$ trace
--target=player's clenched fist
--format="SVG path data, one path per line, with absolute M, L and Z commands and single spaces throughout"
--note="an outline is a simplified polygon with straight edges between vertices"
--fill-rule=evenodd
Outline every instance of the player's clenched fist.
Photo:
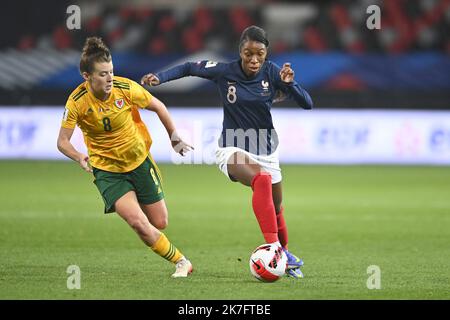
M 282 81 L 288 83 L 292 82 L 294 79 L 294 72 L 291 67 L 291 64 L 289 63 L 284 63 L 282 68 L 280 72 L 280 76 Z

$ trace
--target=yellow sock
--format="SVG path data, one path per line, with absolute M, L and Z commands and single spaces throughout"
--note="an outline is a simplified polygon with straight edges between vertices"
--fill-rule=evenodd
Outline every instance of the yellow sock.
M 151 248 L 155 253 L 159 255 L 165 259 L 174 263 L 176 263 L 183 255 L 168 239 L 163 232 L 160 236 L 159 238 L 154 244 Z

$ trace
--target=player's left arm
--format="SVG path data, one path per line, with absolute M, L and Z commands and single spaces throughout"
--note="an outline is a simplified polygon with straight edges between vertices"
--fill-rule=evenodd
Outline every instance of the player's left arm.
M 132 103 L 140 108 L 146 109 L 155 112 L 164 126 L 168 134 L 171 141 L 172 146 L 175 151 L 183 156 L 183 155 L 194 148 L 187 143 L 183 141 L 177 132 L 174 122 L 171 117 L 169 112 L 166 107 L 164 103 L 155 97 L 150 94 L 147 90 L 137 83 L 133 81 L 130 81 L 131 85 L 130 86 L 130 99 Z
M 279 87 L 283 93 L 287 95 L 289 99 L 294 100 L 301 107 L 305 109 L 312 109 L 313 105 L 312 99 L 306 90 L 301 87 L 294 79 L 295 74 L 292 68 L 290 63 L 284 63 L 278 74 L 276 75 L 276 79 Z
M 191 145 L 182 140 L 182 139 L 177 132 L 175 125 L 164 103 L 155 97 L 153 96 L 149 104 L 146 109 L 153 111 L 157 114 L 161 122 L 164 126 L 168 134 L 171 141 L 172 146 L 175 151 L 176 152 L 183 156 L 189 151 L 195 149 Z

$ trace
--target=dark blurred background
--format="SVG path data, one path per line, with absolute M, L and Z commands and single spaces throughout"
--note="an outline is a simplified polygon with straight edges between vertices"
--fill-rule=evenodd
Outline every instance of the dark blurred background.
M 238 41 L 241 33 L 247 26 L 255 24 L 267 30 L 270 42 L 269 58 L 280 65 L 290 61 L 296 71 L 296 78 L 313 96 L 316 108 L 386 108 L 409 109 L 450 109 L 450 0 L 402 0 L 380 1 L 375 0 L 297 1 L 176 0 L 162 1 L 63 1 L 2 1 L 0 56 L 0 105 L 48 105 L 63 106 L 70 92 L 82 81 L 78 71 L 80 52 L 86 37 L 94 35 L 102 37 L 112 50 L 115 73 L 138 81 L 143 74 L 164 69 L 175 63 L 209 58 L 213 60 L 226 61 L 238 58 Z M 219 106 L 219 101 L 216 89 L 211 83 L 192 79 L 180 85 L 171 84 L 151 90 L 169 106 Z M 381 8 L 381 30 L 370 30 L 366 27 L 367 7 L 374 4 Z M 81 8 L 81 30 L 69 30 L 65 24 L 70 15 L 65 11 L 73 3 Z M 285 102 L 286 108 L 293 105 Z

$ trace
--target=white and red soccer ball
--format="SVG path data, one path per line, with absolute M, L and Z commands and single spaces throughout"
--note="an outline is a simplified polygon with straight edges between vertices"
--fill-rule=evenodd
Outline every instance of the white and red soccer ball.
M 249 262 L 251 274 L 259 280 L 266 282 L 273 282 L 277 280 L 285 274 L 286 267 L 287 263 L 287 257 L 281 246 L 276 244 L 265 244 L 258 246 L 252 253 Z

